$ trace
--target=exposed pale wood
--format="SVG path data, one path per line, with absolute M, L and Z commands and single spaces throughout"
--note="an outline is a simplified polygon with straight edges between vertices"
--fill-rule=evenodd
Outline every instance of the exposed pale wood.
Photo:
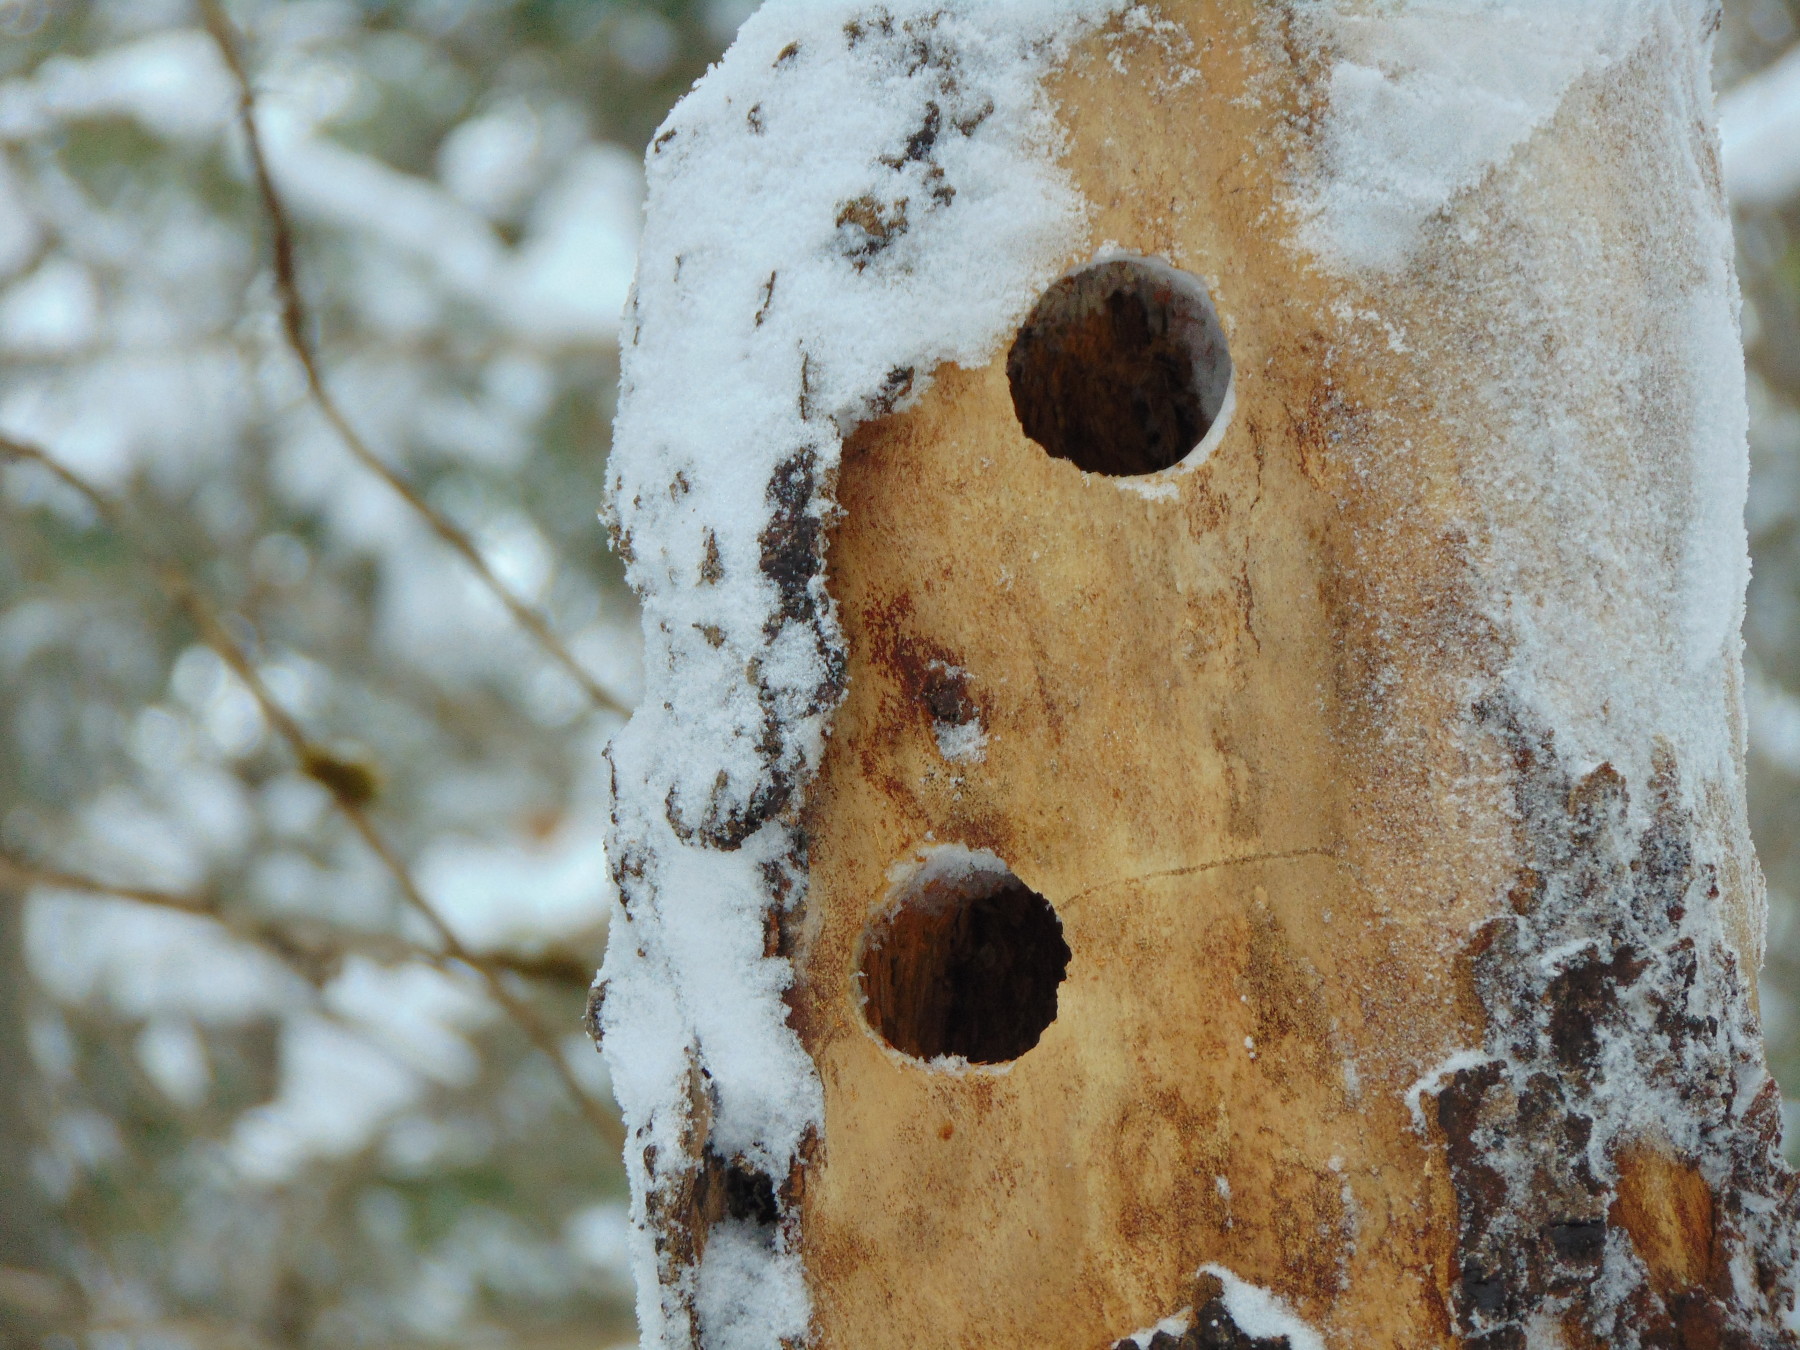
M 1048 456 L 1016 424 L 1002 349 L 979 370 L 942 369 L 916 407 L 861 430 L 845 456 L 828 567 L 850 648 L 849 690 L 809 812 L 811 877 L 794 1017 L 826 1085 L 826 1130 L 804 1182 L 804 1248 L 822 1345 L 837 1347 L 1100 1347 L 1187 1304 L 1196 1267 L 1214 1261 L 1277 1291 L 1339 1346 L 1447 1346 L 1459 1212 L 1440 1137 L 1416 1129 L 1403 1096 L 1424 1065 L 1481 1035 L 1468 940 L 1520 867 L 1502 748 L 1469 732 L 1462 679 L 1492 669 L 1497 654 L 1468 597 L 1469 431 L 1433 408 L 1456 401 L 1496 317 L 1411 284 L 1393 297 L 1412 344 L 1376 355 L 1350 295 L 1294 249 L 1281 192 L 1295 144 L 1287 128 L 1319 94 L 1258 26 L 1260 5 L 1196 0 L 1168 7 L 1186 35 L 1106 36 L 1081 52 L 1058 82 L 1070 168 L 1094 208 L 1090 240 L 1164 258 L 1206 279 L 1225 319 L 1237 372 L 1235 412 L 1209 460 L 1152 498 Z M 928 1070 L 885 1049 L 863 1024 L 855 975 L 864 928 L 891 901 L 887 869 L 933 839 L 992 850 L 1057 907 L 1073 955 L 1055 1020 L 1036 1048 L 1004 1070 Z M 1632 212 L 1631 108 L 1596 109 L 1578 96 L 1542 141 L 1544 230 L 1563 212 Z M 1673 1167 L 1642 1164 L 1617 1201 L 1662 1281 L 1700 1278 L 1684 1216 L 1699 1204 Z M 934 661 L 961 668 L 989 739 L 984 761 L 958 765 L 939 754 L 923 673 Z M 1373 415 L 1407 455 L 1352 464 L 1333 447 L 1364 435 Z M 1755 951 L 1743 876 L 1725 891 L 1746 959 Z M 1190 37 L 1200 77 L 1174 86 L 1161 77 Z M 1643 288 L 1617 260 L 1622 310 L 1640 311 Z
M 1370 372 L 1325 370 L 1333 296 L 1268 224 L 1280 158 L 1254 155 L 1283 109 L 1233 104 L 1254 72 L 1246 6 L 1229 17 L 1195 7 L 1216 38 L 1191 86 L 1158 90 L 1165 57 L 1152 43 L 1125 47 L 1130 75 L 1082 62 L 1063 86 L 1072 166 L 1099 211 L 1092 233 L 1204 276 L 1227 323 L 1237 372 L 1235 413 L 1211 459 L 1156 501 L 1047 456 L 1015 423 L 1002 353 L 978 371 L 942 370 L 919 408 L 864 430 L 845 457 L 829 571 L 850 641 L 850 683 L 813 811 L 813 886 L 800 1021 L 827 1085 L 827 1141 L 807 1183 L 806 1235 L 823 1343 L 842 1346 L 1104 1345 L 1183 1306 L 1195 1267 L 1216 1260 L 1322 1314 L 1348 1289 L 1366 1292 L 1332 1319 L 1348 1344 L 1434 1344 L 1446 1333 L 1440 1293 L 1455 1228 L 1444 1186 L 1405 1118 L 1406 1052 L 1441 1039 L 1462 1015 L 1437 935 L 1470 924 L 1488 862 L 1470 856 L 1427 914 L 1389 914 L 1373 903 L 1345 846 L 1358 810 L 1403 810 L 1424 843 L 1445 828 L 1412 788 L 1457 747 L 1421 738 L 1398 780 L 1356 757 L 1364 673 L 1384 663 L 1346 557 L 1352 526 L 1332 501 L 1325 439 Z M 885 869 L 932 836 L 992 849 L 1056 906 L 1074 955 L 1057 1018 L 1038 1047 L 1003 1073 L 931 1074 L 888 1054 L 859 1023 L 847 983 L 861 926 L 886 895 Z M 947 766 L 907 682 L 907 663 L 927 655 L 966 668 L 990 739 L 984 763 Z M 1394 619 L 1430 622 L 1442 543 L 1417 515 L 1393 551 L 1418 583 L 1382 597 Z M 1340 1269 L 1346 1192 L 1357 1197 L 1361 1228 L 1354 1267 Z M 1378 862 L 1443 875 L 1444 862 L 1424 855 Z M 1141 135 L 1144 126 L 1185 128 L 1183 137 Z
M 1616 1203 L 1617 1219 L 1633 1233 L 1657 1288 L 1675 1290 L 1718 1279 L 1714 1199 L 1705 1181 L 1691 1165 L 1686 1166 L 1652 1143 L 1627 1150 L 1621 1159 L 1621 1182 Z

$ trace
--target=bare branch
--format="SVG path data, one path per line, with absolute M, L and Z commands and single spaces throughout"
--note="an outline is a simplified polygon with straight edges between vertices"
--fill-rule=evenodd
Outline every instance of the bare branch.
M 591 969 L 575 954 L 554 951 L 531 955 L 503 952 L 489 952 L 453 959 L 443 951 L 396 936 L 307 919 L 242 916 L 222 908 L 213 897 L 110 882 L 83 873 L 32 863 L 0 852 L 0 880 L 16 887 L 41 887 L 117 899 L 206 918 L 219 924 L 235 935 L 273 948 L 282 957 L 302 956 L 308 968 L 351 954 L 367 955 L 385 962 L 408 959 L 423 960 L 442 966 L 452 961 L 543 983 L 586 988 L 591 981 Z
M 162 558 L 130 526 L 117 502 L 40 448 L 0 434 L 0 454 L 39 464 L 90 502 L 106 525 L 144 558 L 171 599 L 187 613 L 204 642 L 231 668 L 253 696 L 267 721 L 287 743 L 299 766 L 329 791 L 335 805 L 391 875 L 406 902 L 424 919 L 443 945 L 438 958 L 455 960 L 480 974 L 491 995 L 535 1045 L 544 1052 L 575 1103 L 609 1144 L 619 1146 L 623 1141 L 621 1127 L 582 1088 L 562 1054 L 557 1039 L 532 1008 L 509 987 L 501 971 L 467 948 L 414 880 L 407 866 L 375 824 L 367 808 L 368 798 L 355 775 L 323 771 L 322 766 L 339 766 L 340 759 L 311 741 L 295 719 L 275 699 L 249 655 L 229 629 L 213 603 L 178 566 Z
M 63 870 L 29 863 L 0 853 L 0 879 L 15 886 L 39 886 L 91 893 L 196 915 L 218 917 L 210 900 L 204 897 L 107 882 L 96 878 Z
M 553 660 L 575 681 L 595 707 L 624 715 L 630 710 L 606 690 L 583 668 L 540 612 L 515 594 L 493 571 L 469 535 L 429 503 L 369 446 L 344 413 L 325 383 L 318 357 L 308 333 L 308 321 L 297 272 L 295 233 L 284 202 L 274 182 L 259 131 L 253 85 L 241 55 L 238 36 L 218 0 L 200 0 L 205 22 L 237 85 L 239 118 L 247 143 L 255 185 L 271 230 L 274 273 L 286 341 L 302 368 L 311 397 L 352 455 L 403 499 L 449 547 L 461 556 L 480 581 Z

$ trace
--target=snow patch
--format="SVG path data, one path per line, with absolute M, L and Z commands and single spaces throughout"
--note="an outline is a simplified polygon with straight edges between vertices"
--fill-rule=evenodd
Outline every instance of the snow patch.
M 696 1304 L 706 1350 L 765 1350 L 774 1345 L 803 1343 L 809 1327 L 810 1303 L 797 1262 L 770 1262 L 766 1241 L 751 1225 L 740 1221 L 728 1221 L 713 1230 L 701 1259 Z
M 1302 11 L 1310 51 L 1330 65 L 1319 133 L 1298 149 L 1299 238 L 1345 282 L 1340 315 L 1355 333 L 1360 357 L 1407 368 L 1389 354 L 1406 333 L 1449 322 L 1467 345 L 1453 368 L 1434 365 L 1439 412 L 1455 428 L 1473 509 L 1451 529 L 1467 542 L 1477 606 L 1507 665 L 1502 681 L 1555 732 L 1570 763 L 1611 763 L 1633 784 L 1651 779 L 1650 748 L 1665 739 L 1698 792 L 1738 774 L 1724 709 L 1736 703 L 1740 619 L 1748 564 L 1742 517 L 1747 481 L 1745 389 L 1729 222 L 1718 182 L 1708 30 L 1713 8 L 1699 0 L 1602 0 L 1583 6 L 1540 0 L 1434 0 L 1365 6 L 1319 0 Z M 1579 122 L 1605 123 L 1609 189 L 1632 196 L 1637 233 L 1629 243 L 1593 209 L 1572 207 L 1586 148 Z M 1365 465 L 1404 468 L 1413 450 L 1404 427 L 1382 428 L 1387 410 L 1369 408 Z M 1540 134 L 1560 114 L 1572 130 L 1560 139 Z M 1469 642 L 1487 641 L 1480 624 L 1468 625 Z
M 915 893 L 931 886 L 942 885 L 961 889 L 975 883 L 1008 875 L 1009 869 L 997 855 L 986 849 L 972 849 L 963 844 L 931 842 L 920 846 L 911 856 L 891 864 L 887 871 L 887 879 L 897 895 L 893 903 L 897 906 L 904 898 L 898 892 Z
M 1287 1338 L 1291 1350 L 1326 1350 L 1321 1334 L 1299 1317 L 1273 1292 L 1242 1280 L 1225 1267 L 1209 1264 L 1200 1268 L 1199 1274 L 1215 1276 L 1223 1287 L 1222 1302 L 1241 1332 L 1253 1339 Z
M 979 762 L 985 759 L 988 737 L 979 719 L 975 718 L 961 724 L 933 722 L 934 737 L 940 753 L 947 761 L 961 763 Z
M 1630 0 L 1425 0 L 1375 7 L 1338 0 L 1318 0 L 1301 12 L 1312 41 L 1332 61 L 1317 177 L 1301 185 L 1297 203 L 1306 221 L 1299 236 L 1309 248 L 1343 268 L 1387 271 L 1406 263 L 1421 226 L 1461 191 L 1472 186 L 1553 116 L 1570 86 L 1629 52 L 1644 36 L 1650 5 Z

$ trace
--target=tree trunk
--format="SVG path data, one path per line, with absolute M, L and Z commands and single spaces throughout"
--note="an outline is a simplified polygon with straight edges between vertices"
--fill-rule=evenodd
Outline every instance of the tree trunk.
M 1707 69 L 1714 8 L 1689 2 L 1380 9 L 1193 0 L 1149 10 L 1024 4 L 765 11 L 658 137 L 615 465 L 616 536 L 646 601 L 651 692 L 616 748 L 620 898 L 600 1017 L 630 1128 L 647 1335 L 671 1344 L 895 1347 L 1112 1344 L 1547 1347 L 1793 1345 L 1794 1199 L 1753 1008 L 1763 900 L 1744 818 L 1738 627 L 1745 574 L 1743 381 Z

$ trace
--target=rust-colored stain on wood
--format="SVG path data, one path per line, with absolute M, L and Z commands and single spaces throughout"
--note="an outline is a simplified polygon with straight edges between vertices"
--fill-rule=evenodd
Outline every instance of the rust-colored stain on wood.
M 1716 1269 L 1714 1198 L 1708 1185 L 1695 1166 L 1677 1159 L 1657 1143 L 1646 1141 L 1622 1153 L 1617 1162 L 1620 1179 L 1613 1214 L 1613 1221 L 1630 1233 L 1658 1291 L 1670 1295 L 1723 1280 L 1729 1295 L 1729 1274 Z

